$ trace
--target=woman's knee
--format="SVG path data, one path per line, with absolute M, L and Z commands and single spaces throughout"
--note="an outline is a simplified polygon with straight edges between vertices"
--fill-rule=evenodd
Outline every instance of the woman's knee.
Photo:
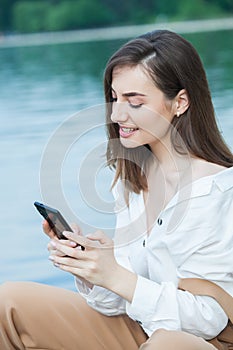
M 9 282 L 5 282 L 1 285 L 0 286 L 0 302 L 1 302 L 3 298 L 4 300 L 12 298 L 17 297 L 18 293 L 18 291 L 25 288 L 31 282 L 15 282 L 7 281 Z
M 172 331 L 163 329 L 159 329 L 154 332 L 147 342 L 143 344 L 140 348 L 140 350 L 162 350 L 166 349 L 173 350 L 211 350 L 216 348 L 207 342 L 203 339 L 199 337 L 180 331 Z
M 165 349 L 166 343 L 168 339 L 169 336 L 170 338 L 170 331 L 168 331 L 164 329 L 158 329 L 153 333 L 145 343 L 141 345 L 140 350 L 153 349 L 155 348 L 159 350 Z M 160 349 L 159 347 L 160 345 Z
M 28 302 L 28 298 L 27 294 L 28 286 L 31 282 L 6 282 L 1 285 L 0 286 L 0 315 L 3 315 L 8 309 L 8 311 L 13 307 L 17 305 L 20 306 L 21 302 L 26 303 Z
M 15 290 L 14 284 L 16 283 L 10 282 L 6 282 L 1 285 L 0 286 L 0 319 L 2 320 L 6 318 L 7 317 L 6 315 L 8 312 L 9 308 L 11 308 L 11 300 L 15 299 L 14 298 Z
M 5 304 L 7 299 L 8 301 L 14 295 L 17 288 L 15 288 L 15 285 L 17 285 L 17 282 L 4 282 L 4 283 L 0 285 L 0 304 L 1 306 Z

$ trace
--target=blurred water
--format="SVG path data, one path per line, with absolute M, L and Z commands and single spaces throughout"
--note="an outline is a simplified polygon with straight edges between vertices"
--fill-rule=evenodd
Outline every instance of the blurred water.
M 47 150 L 46 146 L 55 130 L 77 112 L 89 107 L 94 120 L 98 116 L 98 127 L 82 135 L 79 141 L 72 144 L 66 156 L 62 173 L 64 194 L 73 209 L 78 211 L 84 221 L 88 221 L 92 226 L 114 227 L 114 217 L 105 212 L 107 206 L 111 207 L 111 197 L 108 190 L 112 175 L 104 166 L 103 160 L 96 176 L 97 192 L 107 204 L 103 212 L 90 210 L 83 197 L 77 193 L 77 173 L 76 162 L 82 160 L 83 151 L 89 143 L 91 148 L 105 141 L 104 116 L 100 113 L 101 107 L 91 107 L 103 103 L 102 80 L 103 70 L 108 57 L 122 44 L 123 40 L 98 42 L 4 49 L 0 49 L 0 116 L 1 126 L 0 131 L 1 199 L 0 203 L 1 229 L 0 283 L 7 280 L 32 280 L 73 289 L 73 280 L 71 276 L 57 270 L 48 262 L 46 246 L 48 239 L 41 232 L 41 219 L 33 206 L 33 201 L 41 199 L 40 185 L 39 180 L 42 154 Z M 199 51 L 207 71 L 219 125 L 228 144 L 233 148 L 233 114 L 233 62 L 232 31 L 209 33 L 186 35 Z M 91 184 L 92 178 L 91 166 L 86 177 L 86 182 Z M 83 123 L 85 119 L 85 112 L 80 112 L 78 122 Z

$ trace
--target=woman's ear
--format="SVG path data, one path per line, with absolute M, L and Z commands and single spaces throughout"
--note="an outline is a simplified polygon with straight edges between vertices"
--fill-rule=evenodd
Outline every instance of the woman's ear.
M 181 89 L 183 90 L 180 90 L 175 99 L 176 103 L 175 104 L 175 115 L 178 117 L 184 113 L 186 112 L 186 111 L 189 107 L 189 98 L 187 93 L 185 89 Z

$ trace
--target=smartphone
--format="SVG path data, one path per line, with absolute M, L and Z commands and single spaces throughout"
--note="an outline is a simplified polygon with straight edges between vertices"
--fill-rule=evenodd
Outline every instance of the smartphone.
M 34 204 L 37 209 L 42 216 L 48 221 L 50 227 L 58 238 L 61 239 L 68 239 L 63 235 L 62 231 L 73 231 L 64 218 L 60 212 L 56 209 L 48 206 L 42 203 L 36 201 Z

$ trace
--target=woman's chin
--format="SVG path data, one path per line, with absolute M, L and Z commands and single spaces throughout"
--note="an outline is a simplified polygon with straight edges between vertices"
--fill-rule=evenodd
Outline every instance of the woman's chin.
M 141 146 L 141 143 L 137 142 L 136 141 L 129 138 L 126 138 L 120 137 L 120 141 L 122 145 L 126 148 L 135 148 Z

